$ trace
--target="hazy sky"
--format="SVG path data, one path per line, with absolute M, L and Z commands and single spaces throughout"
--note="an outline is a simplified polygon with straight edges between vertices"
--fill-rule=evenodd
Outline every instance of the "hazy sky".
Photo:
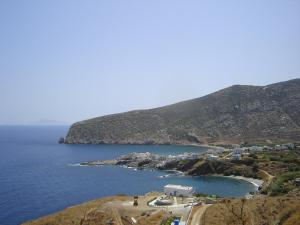
M 135 109 L 155 107 L 201 96 L 234 84 L 249 84 L 262 85 L 300 77 L 300 0 L 294 0 L 193 0 L 118 0 L 65 0 L 31 1 L 0 0 L 0 124 L 28 123 L 40 120 L 54 120 L 72 122 L 96 116 Z

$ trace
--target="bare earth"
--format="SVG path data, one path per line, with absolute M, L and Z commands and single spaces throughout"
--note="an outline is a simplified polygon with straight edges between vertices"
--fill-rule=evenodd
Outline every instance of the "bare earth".
M 46 216 L 42 218 L 24 223 L 23 225 L 86 225 L 106 224 L 125 225 L 131 224 L 133 218 L 141 225 L 160 225 L 161 221 L 168 216 L 167 212 L 160 209 L 147 207 L 147 202 L 162 194 L 160 193 L 150 193 L 144 196 L 140 196 L 138 200 L 139 204 L 138 208 L 133 206 L 133 197 L 127 196 L 119 196 L 109 197 L 92 201 L 87 203 L 68 208 L 62 211 L 52 215 Z
M 194 206 L 193 209 L 190 220 L 188 224 L 189 225 L 202 225 L 201 220 L 202 216 L 207 209 L 207 208 L 211 206 L 212 205 L 202 205 L 200 206 Z
M 201 219 L 201 225 L 241 225 L 239 224 L 248 225 L 263 225 L 261 224 L 273 225 L 277 224 L 284 225 L 300 225 L 300 193 L 294 193 L 283 196 L 277 197 L 259 197 L 252 199 L 248 200 L 236 199 L 231 199 L 223 200 L 207 209 L 204 215 Z

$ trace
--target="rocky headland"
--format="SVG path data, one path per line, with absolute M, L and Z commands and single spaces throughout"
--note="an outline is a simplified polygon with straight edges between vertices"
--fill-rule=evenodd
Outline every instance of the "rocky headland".
M 184 175 L 194 176 L 207 175 L 211 175 L 232 176 L 238 179 L 243 179 L 256 185 L 261 193 L 274 196 L 288 193 L 294 190 L 299 190 L 299 183 L 296 179 L 300 180 L 300 149 L 284 150 L 258 150 L 260 151 L 245 148 L 243 153 L 239 154 L 234 153 L 244 149 L 229 149 L 222 151 L 211 150 L 203 153 L 186 153 L 178 155 L 160 155 L 147 152 L 143 153 L 131 153 L 112 160 L 99 160 L 81 163 L 82 166 L 99 166 L 112 165 L 128 167 L 143 170 L 141 169 L 160 170 L 178 172 Z
M 238 163 L 230 160 L 219 159 L 217 160 L 209 160 L 207 153 L 186 153 L 179 155 L 171 155 L 165 156 L 147 152 L 143 153 L 131 153 L 127 155 L 122 156 L 116 159 L 108 160 L 99 160 L 87 162 L 80 163 L 81 166 L 99 166 L 112 165 L 121 166 L 138 169 L 138 170 L 149 169 L 161 170 L 173 172 L 179 172 L 185 175 L 197 176 L 202 175 L 220 175 L 236 177 L 238 179 L 243 179 L 256 185 L 257 187 L 262 185 L 262 181 L 257 179 L 262 177 L 260 177 L 256 168 L 252 164 L 254 163 L 245 160 L 245 162 Z
M 64 142 L 68 144 L 181 144 L 191 144 L 262 143 L 271 143 L 294 142 L 300 140 L 300 79 L 296 79 L 264 86 L 234 85 L 206 96 L 163 107 L 147 110 L 140 110 L 117 114 L 99 117 L 75 123 L 71 127 Z

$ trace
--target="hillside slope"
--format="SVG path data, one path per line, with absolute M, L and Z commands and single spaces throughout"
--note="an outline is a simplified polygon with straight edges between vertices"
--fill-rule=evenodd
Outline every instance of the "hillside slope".
M 258 86 L 236 85 L 230 87 L 202 97 L 163 107 L 147 110 L 140 110 L 94 118 L 76 123 L 72 125 L 66 138 L 66 143 L 73 144 L 86 144 L 90 143 L 97 144 L 106 143 L 110 144 L 114 143 L 125 144 L 195 144 L 220 143 L 242 143 L 240 142 L 263 143 L 268 141 L 279 142 L 287 142 L 300 140 L 300 79 L 296 79 L 265 86 Z

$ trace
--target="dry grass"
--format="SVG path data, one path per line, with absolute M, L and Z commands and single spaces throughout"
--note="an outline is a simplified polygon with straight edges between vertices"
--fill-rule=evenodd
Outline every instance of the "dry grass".
M 154 193 L 150 195 L 139 197 L 140 207 L 134 207 L 127 204 L 133 200 L 133 197 L 127 196 L 119 196 L 109 197 L 92 201 L 87 203 L 68 208 L 62 211 L 55 214 L 51 215 L 32 221 L 22 224 L 25 225 L 104 225 L 108 224 L 123 225 L 127 225 L 131 224 L 131 217 L 133 217 L 137 220 L 139 225 L 160 225 L 161 221 L 167 216 L 166 212 L 147 208 L 146 202 L 158 193 Z
M 261 197 L 254 199 L 250 200 L 234 199 L 228 200 L 230 199 L 224 200 L 211 207 L 207 210 L 202 218 L 202 224 L 205 225 L 273 225 L 300 225 L 300 197 L 299 193 L 278 197 Z
M 111 220 L 116 222 L 112 210 L 108 207 L 104 207 L 106 203 L 113 201 L 125 201 L 130 198 L 126 196 L 118 196 L 116 197 L 110 197 L 92 201 L 84 204 L 68 208 L 62 211 L 55 214 L 44 217 L 37 220 L 28 222 L 23 225 L 56 225 L 60 224 L 69 225 L 81 225 L 106 224 L 107 221 Z

